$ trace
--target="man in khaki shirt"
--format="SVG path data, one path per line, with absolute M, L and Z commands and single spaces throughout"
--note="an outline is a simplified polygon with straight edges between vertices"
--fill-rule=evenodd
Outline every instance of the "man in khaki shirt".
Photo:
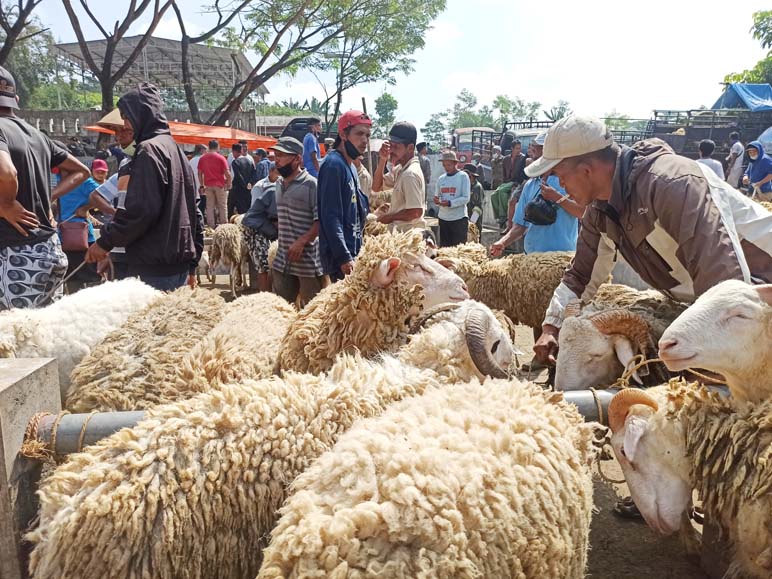
M 424 214 L 426 208 L 425 191 L 425 183 L 419 160 L 415 155 L 415 147 L 417 139 L 417 131 L 414 125 L 406 122 L 398 122 L 390 129 L 389 138 L 380 149 L 378 166 L 373 176 L 373 192 L 380 192 L 385 188 L 393 188 L 391 203 L 381 206 L 376 212 L 379 221 L 389 225 L 391 230 L 404 231 L 415 228 L 426 229 Z M 386 164 L 390 158 L 392 163 L 392 170 L 384 175 Z

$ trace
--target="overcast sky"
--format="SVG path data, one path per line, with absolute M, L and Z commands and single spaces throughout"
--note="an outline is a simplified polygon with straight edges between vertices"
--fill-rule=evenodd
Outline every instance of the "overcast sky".
M 540 102 L 547 109 L 563 98 L 576 112 L 601 116 L 613 110 L 638 118 L 648 118 L 653 109 L 682 109 L 713 105 L 723 88 L 719 85 L 726 73 L 752 67 L 766 52 L 749 34 L 753 12 L 769 8 L 768 3 L 757 0 L 735 0 L 730 2 L 682 0 L 648 0 L 642 3 L 613 0 L 563 0 L 520 2 L 513 0 L 448 0 L 448 8 L 436 21 L 426 40 L 426 47 L 415 54 L 416 65 L 413 74 L 398 77 L 394 87 L 379 83 L 358 87 L 345 94 L 344 109 L 360 108 L 363 95 L 372 113 L 375 99 L 386 89 L 399 101 L 398 118 L 414 122 L 420 129 L 433 113 L 451 107 L 458 91 L 466 87 L 477 96 L 480 104 L 489 104 L 498 93 Z M 291 98 L 301 102 L 324 93 L 311 73 L 301 73 L 296 77 L 274 77 L 268 84 L 270 102 Z M 39 14 L 59 42 L 76 40 L 59 0 L 45 0 Z M 127 0 L 98 0 L 90 3 L 106 25 L 125 12 Z M 208 18 L 198 13 L 206 0 L 182 0 L 181 5 L 187 9 L 186 26 L 194 32 L 206 27 Z M 179 39 L 179 30 L 172 10 L 156 30 L 156 36 Z M 96 29 L 84 28 L 89 39 L 98 39 Z M 147 25 L 147 18 L 131 31 L 140 33 Z

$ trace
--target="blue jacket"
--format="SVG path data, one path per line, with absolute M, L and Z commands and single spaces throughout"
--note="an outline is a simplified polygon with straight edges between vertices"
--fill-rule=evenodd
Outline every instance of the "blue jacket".
M 362 193 L 356 171 L 349 165 L 341 153 L 335 150 L 330 152 L 320 168 L 317 186 L 317 206 L 319 222 L 319 251 L 324 272 L 329 274 L 338 273 L 340 266 L 352 260 L 358 255 L 363 243 L 363 231 L 369 208 L 367 197 Z
M 772 159 L 765 153 L 761 142 L 757 141 L 751 141 L 746 147 L 746 149 L 752 147 L 756 149 L 759 153 L 758 159 L 749 163 L 745 173 L 749 178 L 751 184 L 759 182 L 772 172 Z M 761 191 L 766 193 L 772 191 L 772 180 L 761 186 Z

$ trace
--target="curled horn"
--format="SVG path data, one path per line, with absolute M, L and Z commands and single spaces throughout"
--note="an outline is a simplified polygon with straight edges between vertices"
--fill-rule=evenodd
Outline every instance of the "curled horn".
M 440 304 L 428 309 L 417 316 L 410 326 L 409 330 L 411 334 L 415 333 L 429 320 L 433 317 L 443 312 L 454 311 L 460 306 L 456 303 L 443 303 L 445 304 Z
M 632 388 L 627 388 L 622 390 L 613 397 L 608 408 L 608 414 L 609 426 L 613 432 L 617 432 L 623 427 L 630 408 L 632 406 L 638 404 L 646 405 L 651 408 L 656 412 L 659 408 L 657 402 L 648 394 L 640 389 Z
M 465 322 L 465 333 L 467 346 L 473 362 L 481 374 L 497 378 L 508 378 L 508 374 L 494 359 L 488 349 L 486 343 L 491 323 L 491 318 L 486 312 L 478 308 L 472 308 L 468 313 Z
M 616 309 L 593 314 L 589 319 L 600 332 L 607 335 L 618 334 L 624 335 L 633 343 L 635 351 L 647 357 L 650 352 L 654 351 L 654 344 L 651 337 L 648 323 L 639 315 L 624 309 Z M 648 367 L 644 366 L 639 371 L 640 376 L 648 374 Z

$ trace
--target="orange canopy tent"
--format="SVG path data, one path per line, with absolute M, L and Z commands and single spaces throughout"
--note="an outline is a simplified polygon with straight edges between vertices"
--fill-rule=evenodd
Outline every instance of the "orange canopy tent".
M 229 148 L 240 141 L 246 141 L 250 150 L 261 148 L 267 149 L 276 144 L 277 140 L 271 137 L 259 135 L 230 127 L 215 126 L 169 121 L 171 134 L 177 143 L 193 145 L 197 144 L 208 145 L 210 140 L 217 140 L 221 148 Z M 114 135 L 114 130 L 98 125 L 85 126 L 86 130 Z

